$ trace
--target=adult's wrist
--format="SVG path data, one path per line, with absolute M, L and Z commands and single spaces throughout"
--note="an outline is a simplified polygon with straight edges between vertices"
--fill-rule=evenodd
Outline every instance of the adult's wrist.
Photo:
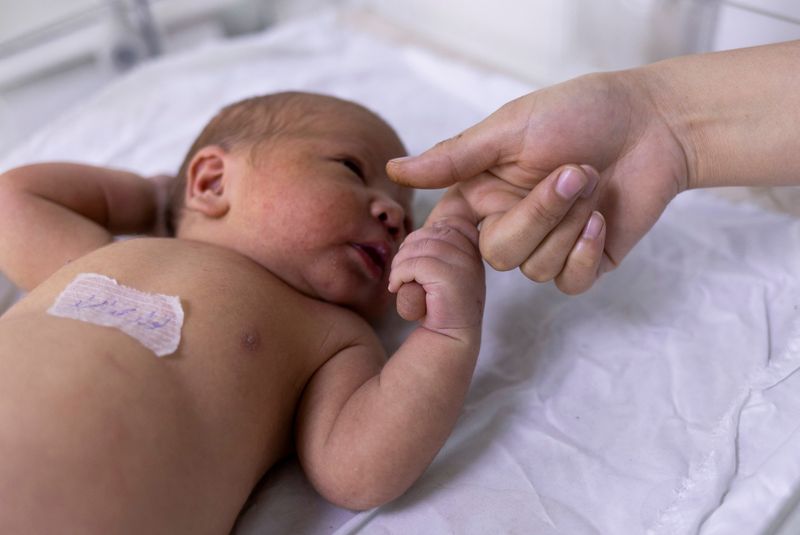
M 649 90 L 659 115 L 669 127 L 687 157 L 687 188 L 722 186 L 764 186 L 797 184 L 800 179 L 800 160 L 797 156 L 796 129 L 800 119 L 800 94 L 796 90 L 800 69 L 800 41 L 757 47 L 679 57 L 642 67 L 639 71 Z
M 696 128 L 696 124 L 691 118 L 696 114 L 691 109 L 691 103 L 683 87 L 676 82 L 676 71 L 680 67 L 668 60 L 629 70 L 630 78 L 642 94 L 645 101 L 643 105 L 649 107 L 649 113 L 644 114 L 648 121 L 660 121 L 666 128 L 678 149 L 675 153 L 683 155 L 686 173 L 678 185 L 680 191 L 701 187 L 699 178 L 707 164 L 701 160 L 709 154 L 702 147 L 703 139 Z

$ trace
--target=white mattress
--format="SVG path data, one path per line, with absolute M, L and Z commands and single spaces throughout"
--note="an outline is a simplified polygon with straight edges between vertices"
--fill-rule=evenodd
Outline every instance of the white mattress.
M 581 297 L 567 298 L 549 285 L 536 285 L 517 274 L 489 272 L 484 344 L 464 412 L 452 436 L 431 467 L 404 497 L 386 506 L 359 515 L 327 505 L 308 487 L 294 460 L 279 465 L 263 480 L 237 524 L 236 533 L 485 534 L 489 533 L 584 534 L 763 534 L 800 486 L 800 327 L 800 220 L 725 201 L 702 192 L 682 193 L 622 266 Z M 66 113 L 3 160 L 0 169 L 33 161 L 65 159 L 112 165 L 148 173 L 175 170 L 196 132 L 221 105 L 252 94 L 288 89 L 321 91 L 353 99 L 373 108 L 394 125 L 413 154 L 475 122 L 502 103 L 532 88 L 508 78 L 416 47 L 383 41 L 327 13 L 250 38 L 214 45 L 140 68 L 87 104 Z M 418 220 L 438 195 L 427 191 L 417 198 Z M 386 329 L 387 340 L 396 339 L 404 330 L 396 325 Z

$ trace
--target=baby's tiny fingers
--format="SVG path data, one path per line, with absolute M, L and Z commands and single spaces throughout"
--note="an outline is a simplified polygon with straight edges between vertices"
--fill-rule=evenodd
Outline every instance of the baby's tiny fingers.
M 563 292 L 570 295 L 575 295 L 587 291 L 592 286 L 599 276 L 600 265 L 603 255 L 606 229 L 605 220 L 599 212 L 594 212 L 585 226 L 582 234 L 568 256 L 563 270 L 555 279 L 556 286 Z
M 393 264 L 390 275 L 390 291 L 397 291 L 401 285 L 412 282 L 416 282 L 424 286 L 446 280 L 450 280 L 463 270 L 457 263 L 442 260 L 440 256 L 422 255 L 414 255 Z
M 411 255 L 419 255 L 423 254 L 440 255 L 449 254 L 450 249 L 452 248 L 469 255 L 477 256 L 478 252 L 475 244 L 460 231 L 450 226 L 442 226 L 425 227 L 417 231 L 405 241 L 395 258 L 401 258 Z

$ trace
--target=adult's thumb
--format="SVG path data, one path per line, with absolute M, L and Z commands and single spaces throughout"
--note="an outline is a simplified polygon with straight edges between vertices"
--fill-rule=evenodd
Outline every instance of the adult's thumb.
M 456 136 L 441 142 L 419 155 L 390 160 L 386 166 L 387 173 L 392 180 L 402 185 L 419 188 L 442 188 L 474 177 L 498 163 L 503 143 L 500 134 L 494 127 L 494 117 L 491 116 Z

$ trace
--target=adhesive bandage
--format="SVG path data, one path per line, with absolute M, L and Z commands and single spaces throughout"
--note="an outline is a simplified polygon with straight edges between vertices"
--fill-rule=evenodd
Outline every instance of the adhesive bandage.
M 177 350 L 179 343 L 184 314 L 178 297 L 144 292 L 118 284 L 114 279 L 96 273 L 80 273 L 58 296 L 55 302 L 47 311 L 50 315 L 78 320 L 98 325 L 117 328 L 135 339 L 160 357 L 171 354 Z

